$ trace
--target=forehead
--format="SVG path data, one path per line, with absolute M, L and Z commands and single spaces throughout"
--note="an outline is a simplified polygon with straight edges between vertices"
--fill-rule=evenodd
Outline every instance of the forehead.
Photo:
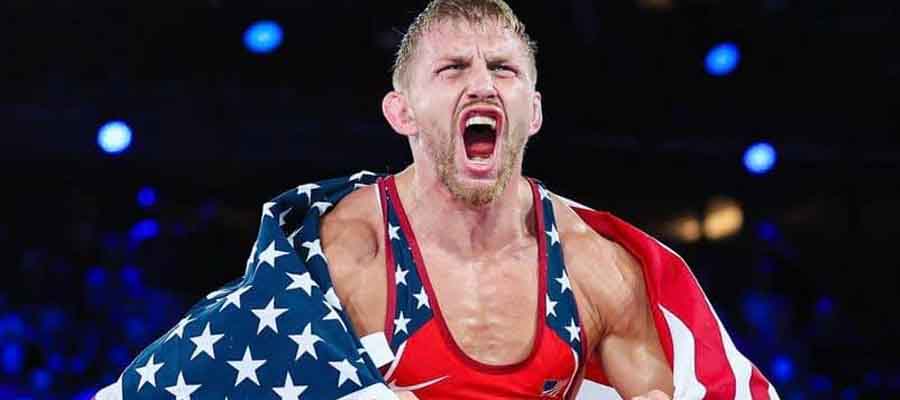
M 439 22 L 424 32 L 418 45 L 417 57 L 421 57 L 422 61 L 431 62 L 449 56 L 471 56 L 475 53 L 480 53 L 485 56 L 526 57 L 526 46 L 518 35 L 498 21 L 488 21 L 481 23 L 473 23 L 459 19 Z

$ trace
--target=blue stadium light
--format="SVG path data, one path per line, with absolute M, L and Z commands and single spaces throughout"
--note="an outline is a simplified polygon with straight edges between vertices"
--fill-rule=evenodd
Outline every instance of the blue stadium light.
M 48 371 L 44 369 L 38 369 L 32 373 L 32 386 L 34 390 L 41 391 L 46 390 L 52 383 L 52 374 Z
M 56 309 L 50 309 L 42 312 L 40 318 L 41 327 L 44 332 L 55 332 L 59 331 L 63 328 L 66 321 L 65 315 L 62 310 Z
M 88 363 L 84 356 L 76 356 L 71 359 L 70 366 L 70 371 L 76 374 L 80 374 L 86 371 L 87 367 L 88 367 Z
M 750 325 L 759 330 L 764 334 L 770 336 L 774 335 L 776 328 L 773 315 L 775 314 L 777 307 L 776 300 L 769 296 L 759 293 L 750 293 L 742 299 L 741 306 L 744 318 Z
M 140 286 L 140 270 L 136 267 L 132 265 L 127 265 L 122 268 L 120 273 L 121 278 L 124 283 L 128 286 L 133 288 L 134 287 Z
M 62 354 L 58 353 L 52 353 L 49 358 L 47 364 L 51 371 L 58 372 L 63 371 L 65 364 L 64 358 L 63 358 Z
M 124 325 L 127 339 L 132 343 L 143 341 L 146 336 L 148 330 L 146 322 L 142 319 L 135 317 L 130 318 L 126 319 Z
M 128 351 L 124 347 L 120 346 L 116 346 L 109 350 L 107 354 L 108 361 L 113 365 L 119 368 L 124 367 L 128 362 Z
M 21 346 L 17 343 L 8 343 L 3 347 L 2 356 L 2 368 L 5 373 L 9 375 L 16 375 L 22 370 L 24 362 L 24 354 Z
M 88 270 L 86 280 L 87 285 L 92 288 L 98 288 L 106 284 L 106 272 L 103 268 L 99 267 L 93 267 Z
M 832 299 L 828 297 L 821 297 L 817 302 L 815 306 L 816 314 L 822 317 L 825 317 L 831 315 L 834 309 L 834 303 Z
M 283 36 L 283 32 L 281 28 L 276 22 L 268 20 L 254 22 L 244 33 L 244 43 L 248 50 L 257 54 L 264 54 L 271 53 L 279 47 L 282 41 Z
M 864 376 L 864 385 L 869 388 L 876 388 L 882 386 L 882 379 L 881 375 L 877 372 L 873 371 L 868 371 Z
M 26 327 L 22 318 L 16 314 L 9 314 L 0 319 L 0 337 L 22 337 L 25 333 Z
M 782 383 L 790 381 L 793 377 L 794 367 L 793 361 L 787 356 L 780 355 L 775 357 L 772 363 L 772 371 L 774 379 L 779 382 Z
M 847 387 L 841 391 L 841 400 L 858 400 L 859 396 L 859 391 L 854 387 Z
M 821 375 L 817 375 L 812 378 L 810 383 L 814 393 L 818 393 L 831 392 L 833 387 L 832 381 L 828 377 Z
M 769 172 L 774 166 L 776 161 L 777 155 L 773 146 L 765 142 L 758 142 L 748 147 L 743 156 L 743 162 L 745 167 L 750 173 L 760 175 Z
M 779 236 L 779 232 L 778 228 L 774 223 L 770 221 L 765 220 L 760 222 L 757 226 L 757 234 L 759 238 L 765 241 L 771 242 L 776 240 Z
M 709 50 L 705 59 L 705 65 L 707 73 L 714 76 L 722 76 L 727 75 L 735 69 L 740 60 L 740 53 L 738 48 L 735 44 L 728 42 L 724 42 L 716 45 Z
M 102 126 L 98 133 L 97 141 L 102 150 L 109 154 L 118 154 L 124 151 L 130 146 L 132 139 L 132 131 L 128 125 L 121 121 L 110 121 Z
M 136 242 L 140 242 L 144 240 L 156 237 L 159 233 L 159 225 L 155 219 L 145 219 L 140 221 L 133 226 L 130 232 L 131 239 Z
M 156 190 L 151 187 L 142 187 L 138 192 L 137 197 L 138 203 L 141 207 L 146 208 L 152 207 L 156 203 L 157 197 Z

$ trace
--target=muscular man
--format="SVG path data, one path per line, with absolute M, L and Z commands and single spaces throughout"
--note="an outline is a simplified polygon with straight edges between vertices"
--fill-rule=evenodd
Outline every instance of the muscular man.
M 193 306 L 179 323 L 142 352 L 112 384 L 97 394 L 97 400 L 262 398 L 305 399 L 497 399 L 778 399 L 775 389 L 735 347 L 687 266 L 679 256 L 651 237 L 607 213 L 594 211 L 551 193 L 541 181 L 521 176 L 525 144 L 542 126 L 542 98 L 536 87 L 535 47 L 516 16 L 502 0 L 435 0 L 418 16 L 403 39 L 395 64 L 392 90 L 383 98 L 382 109 L 390 126 L 409 141 L 414 163 L 396 175 L 361 173 L 299 186 L 264 204 L 260 230 L 242 278 L 210 294 Z
M 376 184 L 347 195 L 323 220 L 322 241 L 337 292 L 360 336 L 385 330 L 390 301 L 385 265 L 388 261 L 384 209 L 396 206 L 409 222 L 403 225 L 405 237 L 421 254 L 420 279 L 430 282 L 430 307 L 435 310 L 434 323 L 447 329 L 448 340 L 420 339 L 414 333 L 406 346 L 451 347 L 468 371 L 447 370 L 450 377 L 422 389 L 422 397 L 449 398 L 463 388 L 524 378 L 525 372 L 494 373 L 500 368 L 531 362 L 527 369 L 570 369 L 578 361 L 564 357 L 536 363 L 531 355 L 547 353 L 541 346 L 556 349 L 541 332 L 544 316 L 538 308 L 545 300 L 540 271 L 549 251 L 542 251 L 544 229 L 535 225 L 536 204 L 532 184 L 521 174 L 526 141 L 540 130 L 542 122 L 542 98 L 536 87 L 535 50 L 523 27 L 506 4 L 499 1 L 435 1 L 418 17 L 403 40 L 395 66 L 394 89 L 383 98 L 383 114 L 396 132 L 408 138 L 414 163 L 390 179 L 382 196 Z M 624 248 L 592 231 L 562 199 L 551 195 L 552 212 L 570 286 L 577 308 L 587 350 L 600 361 L 612 385 L 626 398 L 651 393 L 673 393 L 672 375 L 659 341 L 649 309 L 639 264 Z M 393 195 L 393 203 L 385 207 L 378 203 Z M 399 371 L 405 371 L 403 363 L 417 364 L 417 360 L 401 360 Z M 414 265 L 388 266 L 406 271 Z M 407 381 L 404 376 L 394 376 L 397 383 Z

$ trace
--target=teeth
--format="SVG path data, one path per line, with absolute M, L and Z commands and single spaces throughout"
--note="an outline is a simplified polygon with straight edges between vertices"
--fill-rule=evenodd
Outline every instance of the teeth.
M 493 117 L 478 115 L 469 118 L 466 122 L 466 127 L 473 125 L 489 125 L 492 129 L 496 129 L 496 121 Z

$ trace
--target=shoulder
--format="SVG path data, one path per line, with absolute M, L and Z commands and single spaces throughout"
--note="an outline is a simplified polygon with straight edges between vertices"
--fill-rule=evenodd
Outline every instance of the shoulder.
M 368 185 L 352 192 L 336 204 L 332 210 L 323 216 L 320 234 L 323 248 L 329 260 L 332 275 L 342 275 L 343 270 L 369 264 L 378 256 L 381 250 L 379 230 L 380 224 L 380 210 L 376 195 L 375 185 Z
M 638 260 L 621 245 L 601 235 L 585 222 L 572 208 L 575 203 L 553 194 L 551 196 L 564 253 L 567 270 L 571 278 L 573 286 L 577 285 L 592 308 L 599 316 L 604 326 L 612 325 L 646 301 L 642 269 Z

